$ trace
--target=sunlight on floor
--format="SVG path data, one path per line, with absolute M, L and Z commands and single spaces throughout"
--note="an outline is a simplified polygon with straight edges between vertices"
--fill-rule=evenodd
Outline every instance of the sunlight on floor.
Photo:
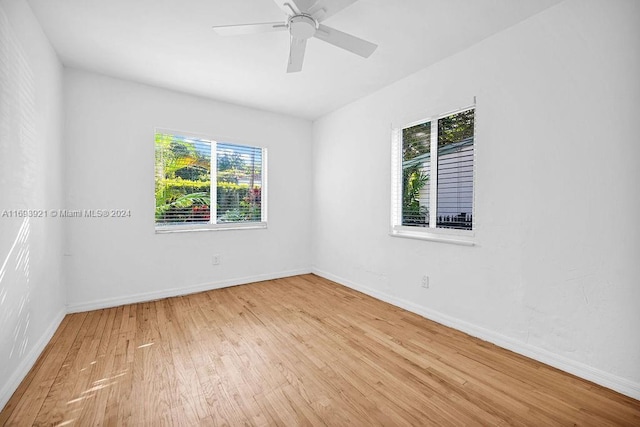
M 63 426 L 73 423 L 77 417 L 81 414 L 86 405 L 89 407 L 94 403 L 91 400 L 95 399 L 98 394 L 106 392 L 110 388 L 118 384 L 119 380 L 126 376 L 128 374 L 128 370 L 124 370 L 109 377 L 99 379 L 93 382 L 90 387 L 80 393 L 80 396 L 74 398 L 66 402 L 67 406 L 69 407 L 65 413 L 72 418 L 55 425 L 58 426 Z M 93 361 L 88 365 L 95 365 L 97 361 Z M 90 368 L 82 368 L 80 371 L 81 372 Z

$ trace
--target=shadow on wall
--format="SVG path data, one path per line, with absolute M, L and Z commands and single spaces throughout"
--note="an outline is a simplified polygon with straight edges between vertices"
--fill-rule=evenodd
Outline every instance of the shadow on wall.
M 37 170 L 37 145 L 35 101 L 34 74 L 27 60 L 26 55 L 3 9 L 0 6 L 0 386 L 4 386 L 34 344 L 29 341 L 34 297 L 31 280 L 32 219 L 23 215 L 25 208 L 35 208 L 29 205 L 39 196 L 36 190 Z

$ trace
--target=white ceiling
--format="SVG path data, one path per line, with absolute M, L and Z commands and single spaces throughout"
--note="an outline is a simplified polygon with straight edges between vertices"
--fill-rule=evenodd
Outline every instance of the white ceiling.
M 289 38 L 286 32 L 224 37 L 218 35 L 210 28 L 214 25 L 283 21 L 287 18 L 273 0 L 27 0 L 64 65 L 225 101 L 311 119 L 321 116 L 468 47 L 561 1 L 551 0 L 359 0 L 322 23 L 380 45 L 370 58 L 364 59 L 316 39 L 309 40 L 302 72 L 286 74 Z

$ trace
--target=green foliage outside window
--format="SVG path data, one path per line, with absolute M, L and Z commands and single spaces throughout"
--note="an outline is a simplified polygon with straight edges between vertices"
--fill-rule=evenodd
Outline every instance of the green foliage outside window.
M 402 173 L 402 225 L 424 225 L 428 222 L 429 212 L 427 206 L 422 203 L 420 199 L 420 192 L 427 184 L 429 180 L 429 176 L 423 169 L 423 165 L 428 157 L 430 150 L 431 122 L 425 122 L 403 130 L 402 139 L 402 158 L 403 162 Z
M 428 198 L 421 199 L 421 191 L 428 184 L 430 179 L 428 166 L 431 154 L 431 122 L 425 122 L 403 129 L 402 134 L 402 224 L 424 226 L 428 224 L 429 217 Z M 439 153 L 443 153 L 448 149 L 455 149 L 455 144 L 474 137 L 474 109 L 454 114 L 438 119 L 437 124 L 437 142 Z
M 211 160 L 212 142 L 166 134 L 159 133 L 155 135 L 155 202 L 155 224 L 192 223 L 209 223 L 211 213 Z M 217 147 L 216 160 L 217 170 L 215 208 L 217 222 L 261 221 L 261 151 L 256 148 L 212 143 Z

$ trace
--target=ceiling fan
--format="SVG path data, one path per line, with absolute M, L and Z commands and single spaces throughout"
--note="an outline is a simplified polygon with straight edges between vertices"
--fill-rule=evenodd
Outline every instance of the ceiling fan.
M 275 22 L 248 24 L 217 26 L 212 27 L 215 32 L 224 36 L 252 34 L 275 31 L 283 31 L 288 30 L 290 34 L 290 50 L 287 71 L 289 73 L 301 71 L 306 47 L 307 40 L 314 37 L 358 55 L 367 58 L 375 51 L 378 45 L 327 26 L 320 23 L 324 20 L 357 1 L 353 0 L 274 0 L 279 7 L 289 16 L 285 22 Z

